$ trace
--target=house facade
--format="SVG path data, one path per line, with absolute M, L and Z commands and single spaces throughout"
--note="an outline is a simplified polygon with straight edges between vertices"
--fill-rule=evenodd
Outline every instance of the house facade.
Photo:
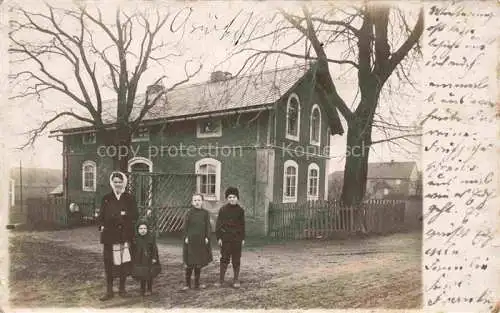
M 366 198 L 375 199 L 404 199 L 421 195 L 421 176 L 419 173 L 416 162 L 398 162 L 392 161 L 390 162 L 376 162 L 368 164 L 368 169 L 366 189 Z M 343 171 L 338 171 L 329 174 L 329 187 L 330 193 L 329 198 L 334 198 L 339 197 L 342 189 L 343 177 Z
M 207 209 L 216 215 L 224 200 L 224 190 L 230 186 L 239 187 L 240 200 L 246 211 L 250 232 L 261 234 L 266 232 L 267 210 L 270 202 L 281 203 L 294 203 L 325 199 L 327 195 L 327 171 L 329 139 L 332 120 L 337 121 L 338 117 L 326 117 L 313 85 L 313 74 L 309 68 L 293 67 L 246 77 L 217 79 L 219 75 L 213 75 L 210 82 L 178 88 L 166 95 L 165 104 L 157 105 L 143 120 L 142 126 L 132 137 L 131 146 L 125 149 L 129 155 L 128 172 L 148 172 L 155 175 L 159 173 L 177 175 L 168 186 L 154 186 L 151 182 L 141 189 L 150 191 L 154 199 L 139 203 L 148 206 L 166 206 L 173 201 L 188 205 L 192 192 L 201 192 L 205 197 Z M 52 131 L 63 138 L 64 168 L 65 175 L 64 194 L 72 201 L 86 201 L 100 198 L 109 191 L 109 175 L 112 169 L 112 155 L 114 151 L 105 145 L 103 140 L 88 126 L 72 126 Z M 168 198 L 160 196 L 165 189 L 179 190 Z

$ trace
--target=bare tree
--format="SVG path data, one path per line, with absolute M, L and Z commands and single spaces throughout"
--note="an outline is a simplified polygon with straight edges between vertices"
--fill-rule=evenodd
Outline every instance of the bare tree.
M 153 107 L 165 99 L 164 95 L 178 86 L 187 82 L 201 70 L 201 63 L 190 69 L 191 60 L 185 63 L 185 78 L 167 88 L 163 87 L 141 103 L 137 103 L 136 98 L 139 86 L 147 71 L 152 68 L 151 64 L 162 66 L 173 58 L 182 56 L 177 42 L 171 39 L 179 26 L 173 22 L 169 23 L 169 19 L 180 15 L 173 12 L 166 12 L 156 8 L 149 8 L 128 12 L 118 6 L 114 15 L 104 14 L 99 7 L 75 6 L 68 8 L 57 8 L 46 3 L 38 12 L 32 12 L 20 6 L 12 7 L 9 33 L 11 62 L 15 70 L 10 76 L 12 86 L 19 89 L 10 99 L 33 97 L 39 97 L 56 94 L 63 95 L 70 100 L 72 106 L 63 110 L 56 108 L 52 117 L 43 121 L 39 127 L 30 131 L 27 146 L 32 144 L 48 126 L 63 118 L 69 117 L 87 123 L 95 128 L 98 135 L 105 139 L 106 145 L 129 145 L 132 133 L 136 130 L 144 117 Z M 127 171 L 127 158 L 115 158 L 113 167 Z M 165 75 L 157 75 L 148 85 L 162 85 Z M 106 89 L 111 96 L 112 107 L 115 112 L 107 112 L 110 101 L 106 99 Z M 108 115 L 114 116 L 113 129 L 109 127 L 107 119 Z M 70 69 L 70 75 L 60 70 L 65 68 Z
M 423 11 L 420 7 L 412 28 L 409 24 L 409 19 L 401 9 L 384 4 L 375 4 L 366 3 L 362 6 L 338 7 L 328 3 L 328 7 L 315 8 L 315 12 L 306 6 L 292 13 L 279 9 L 279 13 L 282 17 L 271 30 L 265 29 L 261 34 L 255 31 L 259 27 L 253 27 L 249 35 L 239 41 L 237 50 L 232 56 L 248 55 L 241 70 L 260 67 L 274 56 L 288 57 L 313 61 L 312 69 L 315 73 L 314 88 L 318 91 L 323 108 L 329 118 L 332 134 L 343 134 L 343 129 L 338 127 L 335 110 L 339 111 L 347 122 L 347 148 L 342 195 L 341 199 L 347 206 L 361 202 L 365 193 L 369 152 L 374 143 L 393 142 L 397 144 L 398 140 L 412 141 L 412 137 L 421 135 L 416 127 L 402 125 L 376 115 L 382 91 L 392 74 L 396 73 L 397 81 L 410 80 L 409 76 L 415 62 L 421 55 L 419 41 L 423 31 Z M 348 105 L 339 92 L 331 76 L 329 67 L 333 66 L 355 72 L 359 97 L 356 105 Z M 372 132 L 374 128 L 383 129 L 387 135 L 385 139 L 372 141 Z M 270 47 L 265 49 L 256 49 L 249 45 L 266 40 L 270 41 Z M 391 136 L 395 131 L 400 133 Z

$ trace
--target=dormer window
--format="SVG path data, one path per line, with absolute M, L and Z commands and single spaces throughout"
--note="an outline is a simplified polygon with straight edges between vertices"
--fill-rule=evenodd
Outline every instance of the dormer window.
M 218 137 L 222 136 L 222 125 L 221 120 L 205 119 L 201 120 L 199 120 L 197 124 L 197 137 L 201 138 L 214 137 Z
M 137 129 L 132 135 L 131 141 L 133 142 L 144 141 L 149 141 L 149 129 L 145 127 L 141 127 Z
M 82 140 L 83 144 L 95 144 L 96 142 L 96 134 L 95 132 L 91 132 L 89 133 L 84 133 L 82 136 Z

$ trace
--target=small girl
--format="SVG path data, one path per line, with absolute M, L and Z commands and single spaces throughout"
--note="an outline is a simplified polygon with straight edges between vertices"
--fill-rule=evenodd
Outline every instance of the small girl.
M 143 296 L 149 296 L 152 292 L 152 288 L 153 278 L 159 274 L 161 270 L 161 266 L 159 262 L 158 249 L 156 243 L 155 237 L 148 231 L 149 227 L 146 221 L 140 221 L 137 225 L 137 231 L 135 241 L 134 267 L 133 274 L 134 278 L 140 280 L 141 294 Z
M 186 264 L 185 281 L 186 285 L 181 289 L 185 291 L 191 288 L 191 278 L 193 270 L 195 274 L 195 280 L 194 289 L 202 289 L 206 288 L 206 285 L 200 285 L 200 281 L 201 269 L 210 263 L 213 259 L 210 242 L 211 227 L 209 215 L 208 211 L 202 208 L 203 200 L 203 196 L 200 194 L 194 194 L 192 197 L 192 207 L 188 212 L 185 219 L 184 228 L 183 262 Z

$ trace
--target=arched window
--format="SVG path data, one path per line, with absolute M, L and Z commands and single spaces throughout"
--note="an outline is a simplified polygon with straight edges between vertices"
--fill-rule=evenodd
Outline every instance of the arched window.
M 298 174 L 298 165 L 295 161 L 291 160 L 287 160 L 284 164 L 283 187 L 283 203 L 288 203 L 297 202 L 297 196 Z
M 95 192 L 96 190 L 96 163 L 93 161 L 88 160 L 83 162 L 82 167 L 82 190 L 84 191 Z
M 220 192 L 221 170 L 221 162 L 215 159 L 209 158 L 205 158 L 200 160 L 195 163 L 195 169 L 197 176 L 197 192 L 198 192 L 204 195 L 205 199 L 210 200 L 220 200 Z
M 319 166 L 315 163 L 311 163 L 308 167 L 307 189 L 307 199 L 311 201 L 320 199 L 319 198 Z
M 314 104 L 311 111 L 310 122 L 310 140 L 311 144 L 316 145 L 320 145 L 321 131 L 321 112 L 319 106 L 316 104 Z
M 130 181 L 131 191 L 136 199 L 138 206 L 151 206 L 153 198 L 153 179 L 151 175 L 147 174 L 133 174 L 136 173 L 148 173 L 153 171 L 153 162 L 147 158 L 141 157 L 132 157 L 128 162 L 128 172 L 131 173 L 130 177 Z
M 287 108 L 286 131 L 286 138 L 297 141 L 299 140 L 300 128 L 300 104 L 298 96 L 295 94 L 291 94 L 289 98 L 288 97 Z

